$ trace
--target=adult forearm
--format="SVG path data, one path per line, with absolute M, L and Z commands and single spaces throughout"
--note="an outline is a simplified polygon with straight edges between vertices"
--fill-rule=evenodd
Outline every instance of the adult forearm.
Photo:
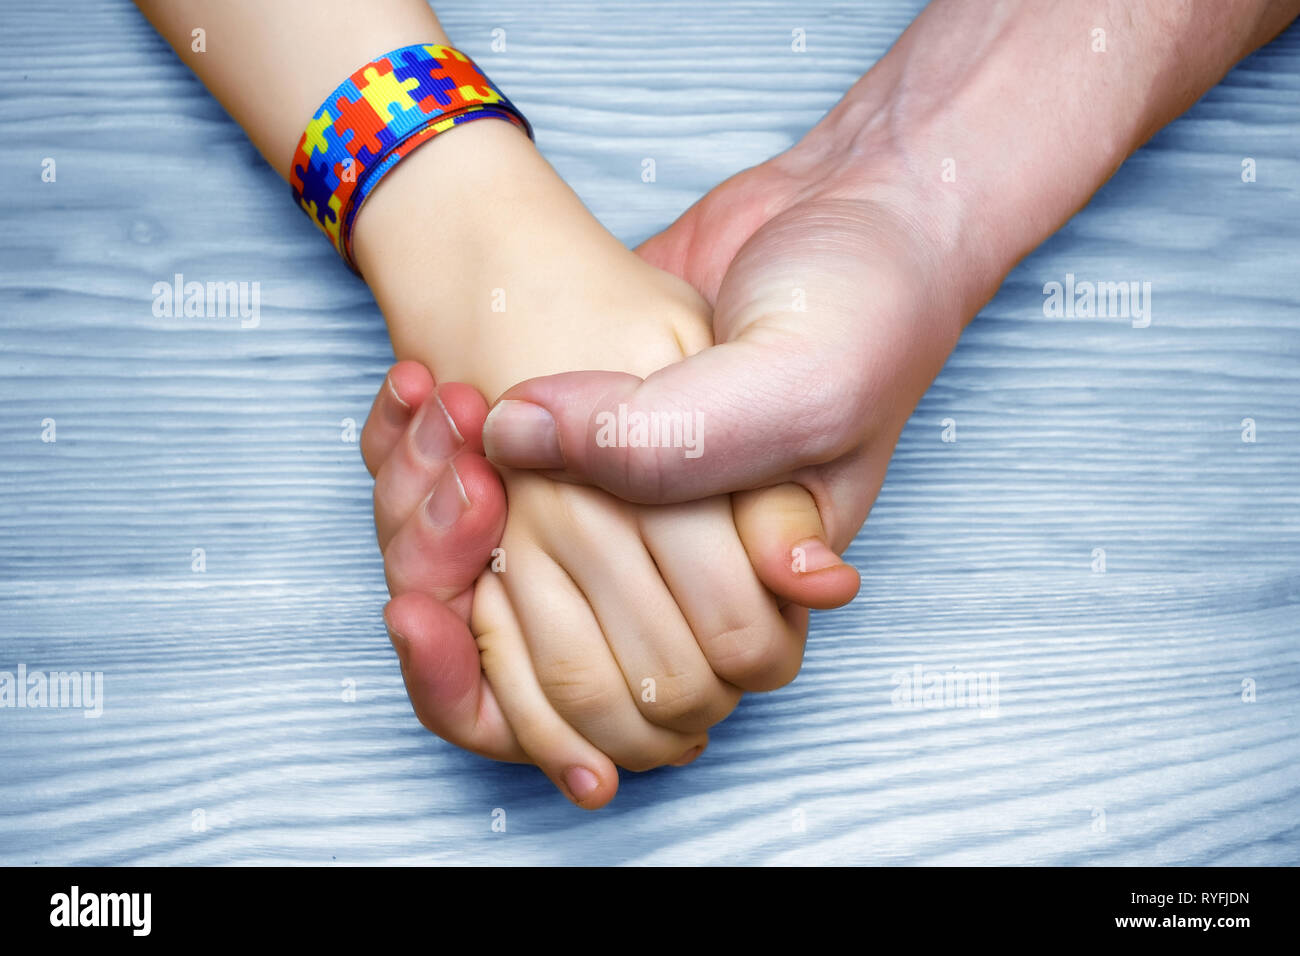
M 1180 2 L 1013 0 L 935 0 L 791 155 L 795 164 L 831 164 L 851 170 L 844 178 L 884 194 L 906 193 L 904 204 L 968 275 L 969 299 L 962 308 L 966 321 L 990 297 L 1011 267 L 1079 210 L 1130 154 L 1215 84 L 1239 59 L 1276 36 L 1300 11 L 1297 0 L 1187 0 Z

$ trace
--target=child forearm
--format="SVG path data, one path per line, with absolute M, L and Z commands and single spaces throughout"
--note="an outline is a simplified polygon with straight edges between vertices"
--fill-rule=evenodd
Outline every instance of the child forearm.
M 413 42 L 448 43 L 433 10 L 422 0 L 368 0 L 364 5 L 348 0 L 139 0 L 136 5 L 243 129 L 268 162 L 287 180 L 294 150 L 309 118 L 333 89 L 362 64 L 376 56 Z
M 545 222 L 558 233 L 586 228 L 586 241 L 607 244 L 612 240 L 583 211 L 580 204 L 522 133 L 507 122 L 466 123 L 425 143 L 398 164 L 368 198 L 353 231 L 353 255 L 385 312 L 397 355 L 431 363 L 437 354 L 439 371 L 482 383 L 489 368 L 472 359 L 483 351 L 461 331 L 473 325 L 478 313 L 491 309 L 494 288 L 504 297 L 509 282 L 500 263 L 527 261 L 529 251 L 508 248 L 521 221 Z M 239 124 L 275 170 L 288 180 L 296 146 L 308 121 L 339 83 L 372 58 L 412 43 L 450 43 L 433 12 L 423 0 L 384 0 L 363 6 L 341 0 L 223 0 L 139 0 L 141 10 Z M 498 300 L 497 324 L 509 321 Z

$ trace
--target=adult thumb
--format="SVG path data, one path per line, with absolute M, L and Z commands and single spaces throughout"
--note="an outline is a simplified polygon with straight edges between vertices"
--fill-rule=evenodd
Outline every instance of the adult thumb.
M 486 454 L 495 464 L 506 467 L 543 470 L 554 477 L 595 485 L 625 500 L 642 503 L 673 503 L 779 483 L 800 467 L 829 461 L 845 451 L 847 403 L 833 394 L 817 366 L 825 361 L 802 341 L 778 333 L 759 340 L 744 337 L 708 348 L 642 379 L 626 373 L 593 371 L 564 373 L 525 381 L 507 391 L 491 410 L 482 429 Z

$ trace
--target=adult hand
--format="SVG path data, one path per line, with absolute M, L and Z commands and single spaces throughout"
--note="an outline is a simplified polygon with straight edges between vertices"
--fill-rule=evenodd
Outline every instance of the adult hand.
M 488 451 L 503 466 L 543 468 L 638 501 L 666 503 L 794 479 L 817 498 L 830 547 L 844 548 L 868 512 L 903 424 L 968 322 L 1016 262 L 1078 210 L 1133 149 L 1198 98 L 1237 60 L 1278 33 L 1295 15 L 1300 3 L 1231 0 L 1231 16 L 1212 4 L 1169 12 L 1141 7 L 1116 20 L 1107 0 L 1045 6 L 1014 0 L 992 5 L 961 0 L 936 0 L 830 114 L 792 151 L 723 183 L 640 251 L 653 263 L 688 279 L 715 306 L 715 346 L 644 380 L 606 373 L 574 373 L 526 382 L 508 391 L 485 425 Z M 687 460 L 679 449 L 602 447 L 599 413 L 618 414 L 620 404 L 630 411 L 703 415 L 704 455 Z M 1101 21 L 1110 25 L 1127 54 L 1103 58 L 1087 42 Z M 735 501 L 739 526 L 746 523 L 743 493 Z
M 643 379 L 618 373 L 578 372 L 531 380 L 508 390 L 488 416 L 483 437 L 489 458 L 502 466 L 541 468 L 558 477 L 595 484 L 625 499 L 642 502 L 671 502 L 789 482 L 804 485 L 817 501 L 831 550 L 842 552 L 866 518 L 901 430 L 958 339 L 964 304 L 925 222 L 898 191 L 881 187 L 842 156 L 805 146 L 727 180 L 638 250 L 649 261 L 690 281 L 714 306 L 715 346 Z M 605 447 L 598 426 L 624 412 L 696 417 L 703 436 L 702 455 L 690 459 L 672 447 Z M 738 514 L 743 514 L 746 495 L 737 495 Z
M 1046 5 L 1034 0 L 935 0 L 831 112 L 793 150 L 721 184 L 641 251 L 650 261 L 689 280 L 714 306 L 714 347 L 642 380 L 608 373 L 573 373 L 525 382 L 507 391 L 488 417 L 483 437 L 490 459 L 503 466 L 541 468 L 642 503 L 678 501 L 792 480 L 805 485 L 817 499 L 832 548 L 845 547 L 870 508 L 901 427 L 950 352 L 963 326 L 991 296 L 1012 266 L 1068 219 L 1139 145 L 1216 83 L 1234 62 L 1277 34 L 1300 10 L 1298 1 L 1248 0 L 1117 9 L 1111 0 Z M 603 447 L 601 423 L 620 411 L 701 416 L 705 453 L 687 459 L 675 448 Z

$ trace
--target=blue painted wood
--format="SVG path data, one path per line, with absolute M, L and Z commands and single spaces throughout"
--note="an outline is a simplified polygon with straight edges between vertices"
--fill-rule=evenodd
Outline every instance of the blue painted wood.
M 0 667 L 104 672 L 103 717 L 56 709 L 0 709 L 0 863 L 509 862 L 1300 863 L 1300 113 L 1300 28 L 1256 54 L 1130 161 L 1083 212 L 1018 268 L 970 330 L 906 431 L 876 510 L 851 550 L 865 584 L 852 606 L 816 617 L 803 675 L 787 689 L 745 701 L 694 767 L 627 777 L 613 807 L 593 816 L 569 807 L 534 770 L 485 763 L 429 737 L 412 719 L 379 615 L 386 591 L 371 529 L 369 482 L 341 422 L 360 421 L 392 355 L 370 294 L 340 266 L 252 147 L 127 3 L 9 4 L 0 9 L 0 166 L 7 206 L 0 257 Z M 628 242 L 653 234 L 715 181 L 790 144 L 872 63 L 913 16 L 917 3 L 638 2 L 468 3 L 438 3 L 448 29 L 535 120 L 541 147 L 602 220 Z M 261 324 L 153 316 L 151 287 L 175 275 L 261 283 Z M 1043 285 L 1065 277 L 1152 282 L 1153 323 L 1044 317 Z M 916 668 L 998 675 L 998 711 L 895 707 L 898 680 Z M 573 83 L 555 52 L 581 69 L 582 106 L 543 95 L 544 84 Z M 706 63 L 709 92 L 666 117 L 662 89 L 691 91 Z M 790 52 L 791 29 L 807 30 L 807 54 Z M 657 159 L 657 183 L 639 181 L 645 156 Z M 489 51 L 494 27 L 507 30 L 507 53 Z M 506 809 L 507 833 L 490 830 L 492 809 Z M 1256 160 L 1258 181 L 1241 182 L 1242 158 Z M 44 158 L 56 159 L 57 182 L 40 181 Z M 205 549 L 207 572 L 191 572 L 193 548 Z M 956 443 L 940 440 L 944 418 L 956 421 Z M 42 420 L 55 420 L 57 442 L 42 442 Z M 1256 421 L 1257 442 L 1242 442 L 1244 418 Z

